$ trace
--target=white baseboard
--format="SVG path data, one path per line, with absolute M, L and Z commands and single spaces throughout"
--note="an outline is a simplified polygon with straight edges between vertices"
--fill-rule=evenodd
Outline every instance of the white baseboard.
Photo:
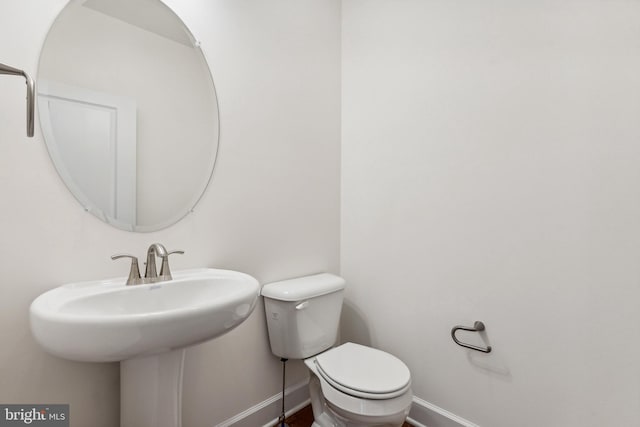
M 480 426 L 450 412 L 431 403 L 414 396 L 411 410 L 407 421 L 416 427 L 480 427 Z
M 414 396 L 411 410 L 407 421 L 416 427 L 480 427 L 480 426 L 422 399 Z M 231 418 L 214 427 L 254 427 L 258 426 L 269 427 L 273 426 L 277 423 L 281 410 L 281 394 L 277 394 Z M 288 416 L 300 410 L 310 402 L 309 398 L 308 383 L 305 381 L 289 387 L 285 390 L 286 415 Z
M 273 426 L 277 423 L 281 410 L 282 403 L 281 392 L 261 402 L 237 415 L 216 425 L 215 427 L 252 427 L 261 426 L 266 427 Z M 285 401 L 286 415 L 288 416 L 300 410 L 310 402 L 309 398 L 308 383 L 309 382 L 305 381 L 289 387 L 285 389 Z

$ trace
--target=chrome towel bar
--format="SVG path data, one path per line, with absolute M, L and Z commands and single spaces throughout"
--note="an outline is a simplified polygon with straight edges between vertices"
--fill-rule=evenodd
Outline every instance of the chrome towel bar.
M 455 334 L 459 330 L 474 332 L 480 332 L 485 330 L 485 325 L 480 321 L 475 321 L 473 327 L 460 326 L 456 326 L 452 328 L 451 332 L 451 336 L 454 342 L 459 345 L 463 347 L 478 351 L 485 353 L 490 353 L 492 349 L 491 346 L 481 347 L 461 342 L 457 339 Z
M 0 75 L 4 74 L 7 75 L 23 76 L 26 80 L 27 90 L 26 102 L 27 106 L 27 137 L 33 137 L 34 133 L 35 97 L 35 86 L 34 82 L 31 78 L 25 71 L 11 67 L 7 65 L 0 63 Z

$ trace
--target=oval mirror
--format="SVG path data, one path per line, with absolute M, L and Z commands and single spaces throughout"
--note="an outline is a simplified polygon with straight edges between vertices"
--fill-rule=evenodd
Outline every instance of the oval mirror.
M 173 224 L 190 212 L 201 197 L 212 175 L 218 146 L 218 107 L 211 74 L 198 43 L 179 17 L 159 0 L 72 0 L 57 17 L 47 36 L 41 53 L 38 72 L 38 110 L 41 127 L 50 156 L 61 178 L 85 209 L 109 224 L 130 231 L 154 231 Z

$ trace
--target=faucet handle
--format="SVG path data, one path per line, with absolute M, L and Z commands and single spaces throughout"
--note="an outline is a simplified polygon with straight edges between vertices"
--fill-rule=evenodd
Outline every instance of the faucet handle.
M 126 283 L 127 286 L 132 285 L 141 284 L 142 280 L 140 274 L 137 257 L 129 254 L 116 254 L 111 256 L 111 259 L 114 260 L 122 258 L 131 258 L 131 264 L 129 276 Z
M 162 256 L 162 262 L 159 277 L 161 277 L 163 281 L 164 280 L 170 280 L 173 278 L 172 277 L 169 266 L 169 256 L 173 254 L 184 254 L 184 250 L 173 250 L 175 251 L 170 251 L 165 254 L 167 255 Z

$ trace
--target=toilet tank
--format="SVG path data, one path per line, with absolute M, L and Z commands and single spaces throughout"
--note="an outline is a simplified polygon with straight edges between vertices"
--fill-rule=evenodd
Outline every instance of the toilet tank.
M 282 358 L 293 359 L 304 359 L 322 352 L 336 343 L 342 306 L 345 281 L 340 277 L 326 273 L 313 275 L 276 282 L 264 285 L 261 292 L 265 303 L 265 311 L 272 354 Z

